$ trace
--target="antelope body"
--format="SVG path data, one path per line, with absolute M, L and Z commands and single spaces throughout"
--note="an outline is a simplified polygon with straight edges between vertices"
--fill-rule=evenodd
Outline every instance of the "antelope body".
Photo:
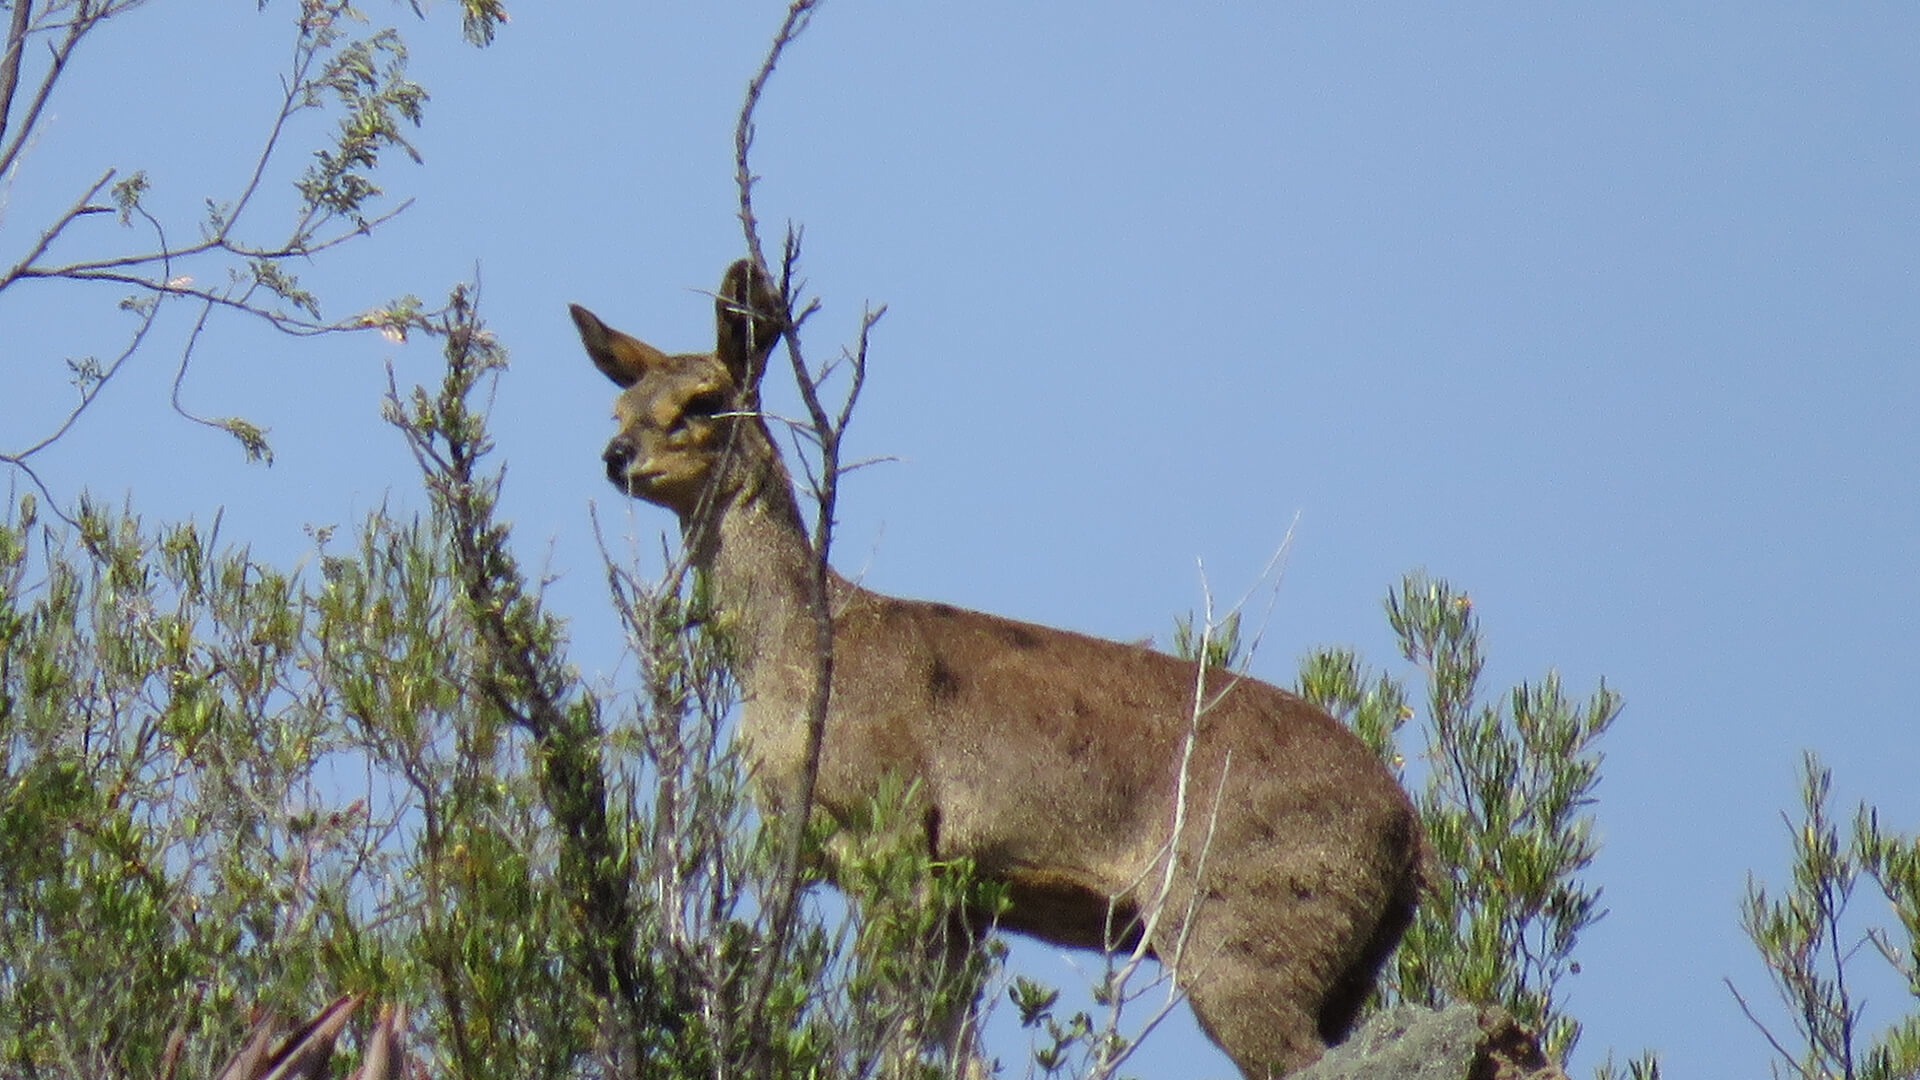
M 816 802 L 839 818 L 866 805 L 888 772 L 916 782 L 914 814 L 934 858 L 970 857 L 982 875 L 1006 883 L 1013 904 L 1000 925 L 1063 945 L 1101 948 L 1162 882 L 1168 856 L 1177 859 L 1172 887 L 1147 945 L 1166 956 L 1183 941 L 1179 976 L 1203 1028 L 1251 1080 L 1277 1076 L 1309 1063 L 1346 1034 L 1414 912 L 1423 839 L 1416 814 L 1394 777 L 1350 731 L 1317 707 L 1268 684 L 1211 671 L 1188 768 L 1183 830 L 1171 837 L 1197 689 L 1196 664 L 1147 649 L 940 604 L 882 596 L 830 575 L 835 664 Z M 741 730 L 763 802 L 776 812 L 803 770 L 814 639 L 807 599 L 814 558 L 787 472 L 758 410 L 754 378 L 785 324 L 786 303 L 744 259 L 728 269 L 716 301 L 718 348 L 712 353 L 670 355 L 609 327 L 578 305 L 571 313 L 594 364 L 623 388 L 615 408 L 620 429 L 604 455 L 609 478 L 625 492 L 675 511 L 692 559 L 707 572 L 716 604 L 732 624 L 742 702 Z

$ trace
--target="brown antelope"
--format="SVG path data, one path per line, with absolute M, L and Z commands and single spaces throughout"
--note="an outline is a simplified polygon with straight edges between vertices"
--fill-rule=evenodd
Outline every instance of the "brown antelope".
M 914 816 L 935 859 L 971 858 L 983 875 L 1006 884 L 1012 903 L 1000 925 L 1069 947 L 1115 947 L 1109 927 L 1128 926 L 1163 880 L 1170 884 L 1146 945 L 1166 957 L 1183 945 L 1178 975 L 1203 1028 L 1249 1079 L 1262 1080 L 1302 1067 L 1345 1036 L 1414 912 L 1424 839 L 1416 814 L 1391 772 L 1342 724 L 1297 696 L 1262 682 L 1218 673 L 1196 722 L 1197 664 L 1148 649 L 940 604 L 882 596 L 832 575 L 835 664 L 816 804 L 841 819 L 867 804 L 887 773 L 913 782 Z M 755 379 L 785 324 L 786 303 L 744 259 L 728 269 L 716 301 L 717 351 L 669 355 L 572 306 L 571 313 L 595 366 L 622 388 L 615 407 L 619 430 L 603 455 L 609 478 L 625 492 L 676 512 L 691 559 L 708 573 L 716 602 L 733 627 L 743 705 L 740 724 L 763 802 L 776 810 L 803 770 L 813 649 L 807 585 L 815 560 L 786 468 L 758 411 Z

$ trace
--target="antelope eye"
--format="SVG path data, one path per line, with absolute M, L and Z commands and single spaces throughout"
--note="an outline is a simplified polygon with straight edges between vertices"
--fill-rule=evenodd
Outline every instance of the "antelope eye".
M 699 393 L 693 396 L 683 405 L 682 412 L 683 418 L 711 419 L 720 413 L 728 410 L 729 402 L 726 393 L 717 390 Z

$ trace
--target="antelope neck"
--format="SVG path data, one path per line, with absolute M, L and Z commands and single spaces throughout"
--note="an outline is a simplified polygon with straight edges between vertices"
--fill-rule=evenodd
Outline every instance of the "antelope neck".
M 687 539 L 695 543 L 694 562 L 708 573 L 716 607 L 733 631 L 737 674 L 750 688 L 757 670 L 772 664 L 775 670 L 798 663 L 812 654 L 812 621 L 806 613 L 815 556 L 785 477 L 772 470 L 752 478 L 717 506 L 717 524 L 704 539 L 696 539 L 689 527 Z

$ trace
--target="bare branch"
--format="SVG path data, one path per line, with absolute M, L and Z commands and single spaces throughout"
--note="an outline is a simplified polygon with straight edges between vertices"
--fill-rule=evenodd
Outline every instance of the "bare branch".
M 117 173 L 109 168 L 53 224 L 43 231 L 33 248 L 12 268 L 0 277 L 0 291 L 17 280 L 28 277 L 52 276 L 35 270 L 32 266 L 71 223 L 84 215 L 104 212 L 108 209 L 94 202 L 95 198 Z
M 1735 999 L 1742 1012 L 1773 1048 L 1783 1061 L 1804 1080 L 1820 1080 L 1805 1069 L 1796 1059 L 1778 1040 L 1767 1026 L 1754 1013 L 1745 999 L 1739 992 L 1730 978 L 1723 977 L 1723 981 Z
M 182 401 L 182 389 L 198 342 L 215 307 L 213 303 L 204 301 L 183 346 L 170 391 L 170 404 L 176 414 L 196 424 L 229 433 L 240 441 L 249 460 L 260 460 L 272 465 L 273 455 L 264 438 L 264 430 L 237 418 L 223 419 L 201 415 L 187 408 Z
M 65 435 L 141 345 L 154 323 L 158 310 L 158 304 L 149 304 L 142 310 L 139 324 L 131 338 L 114 360 L 89 384 L 83 387 L 81 399 L 54 430 L 37 442 L 18 452 L 0 455 L 0 460 L 21 468 L 25 468 L 25 461 Z
M 12 110 L 13 99 L 18 85 L 22 53 L 31 18 L 31 0 L 15 0 L 4 55 L 0 60 L 0 144 L 4 144 L 4 135 Z
M 753 117 L 764 89 L 786 48 L 805 30 L 821 0 L 793 0 L 760 68 L 750 80 L 735 131 L 735 178 L 739 201 L 739 216 L 748 249 L 756 265 L 766 266 L 752 200 L 752 189 L 756 179 L 750 170 L 749 155 L 755 132 Z
M 275 261 L 312 256 L 364 236 L 408 210 L 416 200 L 406 199 L 393 208 L 349 229 L 317 242 L 302 241 L 298 234 L 288 242 L 275 247 L 256 247 L 232 241 L 224 235 L 179 248 L 169 247 L 163 242 L 158 250 L 44 267 L 30 266 L 31 261 L 43 253 L 50 237 L 30 256 L 0 280 L 0 289 L 16 278 L 77 278 L 98 276 L 100 272 L 143 266 L 217 252 L 252 259 Z M 114 173 L 110 172 L 95 186 L 68 217 L 107 212 L 107 207 L 86 203 Z M 63 220 L 58 227 L 63 228 L 69 221 Z
M 313 336 L 367 329 L 367 325 L 358 319 L 328 322 L 305 319 L 260 306 L 249 299 L 247 294 L 236 296 L 195 285 L 190 279 L 178 278 L 167 280 L 109 271 L 78 271 L 56 276 L 63 280 L 110 283 L 131 287 L 165 297 L 189 298 L 253 315 L 267 322 L 276 329 L 297 336 Z M 22 279 L 52 278 L 56 275 L 30 270 L 21 275 Z
M 291 77 L 282 82 L 285 91 L 281 104 L 260 152 L 257 156 L 252 173 L 235 202 L 232 212 L 225 217 L 210 244 L 223 244 L 258 188 L 290 117 L 302 108 L 300 94 L 318 52 L 312 26 L 303 17 L 300 33 L 296 40 Z
M 123 302 L 122 307 L 139 312 L 138 325 L 122 350 L 110 364 L 87 381 L 81 382 L 81 399 L 51 433 L 17 454 L 0 455 L 0 459 L 29 472 L 37 486 L 41 481 L 25 466 L 25 461 L 65 435 L 138 350 L 154 325 L 160 306 L 160 297 L 156 296 L 144 304 L 129 305 Z M 80 214 L 93 212 L 90 201 L 115 173 L 109 169 L 59 222 L 43 236 L 29 260 L 37 257 L 65 225 Z M 141 214 L 161 238 L 161 247 L 165 248 L 164 232 L 158 220 L 141 210 Z M 4 288 L 8 278 L 0 281 L 0 288 Z M 168 270 L 163 263 L 163 278 Z
M 76 520 L 61 509 L 53 493 L 31 465 L 24 461 L 10 456 L 0 455 L 0 461 L 4 461 L 11 465 L 19 472 L 25 475 L 39 492 L 48 509 L 66 525 L 71 528 L 78 528 Z
M 815 557 L 808 583 L 807 605 L 813 628 L 812 680 L 806 708 L 806 740 L 803 764 L 781 845 L 773 895 L 768 900 L 768 944 L 755 971 L 748 997 L 748 1013 L 759 1024 L 779 959 L 786 953 L 797 908 L 803 847 L 817 786 L 835 662 L 833 619 L 828 597 L 832 532 L 840 467 L 839 442 L 863 377 L 867 333 L 875 316 L 870 313 L 863 327 L 854 379 L 837 419 L 821 403 L 818 381 L 809 374 L 798 335 L 800 324 L 818 308 L 816 304 L 796 305 L 795 272 L 801 236 L 789 227 L 783 245 L 778 287 L 784 308 L 781 333 L 819 452 L 818 470 L 807 469 L 817 511 L 811 539 Z M 793 0 L 762 64 L 749 83 L 735 130 L 735 176 L 743 235 L 755 268 L 767 268 L 753 204 L 754 179 L 750 163 L 755 111 L 765 87 L 786 49 L 809 24 L 819 0 Z M 756 1047 L 767 1045 L 770 1032 L 755 1029 L 751 1038 Z M 749 385 L 754 385 L 759 373 L 749 373 Z
M 66 35 L 49 50 L 49 65 L 42 77 L 20 125 L 10 141 L 0 145 L 0 176 L 9 171 L 37 125 L 40 115 L 71 54 L 83 36 L 103 19 L 120 10 L 110 7 L 91 13 L 83 6 L 80 13 L 66 25 Z M 8 91 L 9 105 L 12 92 L 11 87 Z M 10 38 L 9 49 L 11 54 L 12 43 Z

